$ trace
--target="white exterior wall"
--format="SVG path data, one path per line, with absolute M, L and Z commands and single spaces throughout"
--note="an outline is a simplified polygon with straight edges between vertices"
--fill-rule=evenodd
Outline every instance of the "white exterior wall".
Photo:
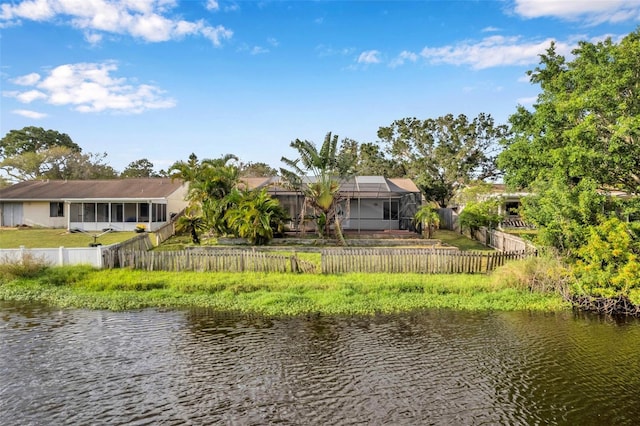
M 65 205 L 65 217 L 50 217 L 50 202 L 23 202 L 23 220 L 25 225 L 50 228 L 66 228 L 68 211 Z
M 183 184 L 180 189 L 179 189 L 167 197 L 167 219 L 170 220 L 172 214 L 176 214 L 183 210 L 183 209 L 187 207 L 188 203 L 185 199 L 187 192 L 188 188 L 187 184 Z
M 388 200 L 382 199 L 350 199 L 350 214 L 348 219 L 343 222 L 343 228 L 351 230 L 395 230 L 399 229 L 399 220 L 383 220 L 383 202 Z

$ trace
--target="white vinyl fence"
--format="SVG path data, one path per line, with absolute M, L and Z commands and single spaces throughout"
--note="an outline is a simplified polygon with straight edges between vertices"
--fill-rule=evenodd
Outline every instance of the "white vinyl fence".
M 58 266 L 84 264 L 99 268 L 108 267 L 113 267 L 111 259 L 117 256 L 118 250 L 127 249 L 147 250 L 151 248 L 151 243 L 148 235 L 146 233 L 123 242 L 105 246 L 64 248 L 66 247 L 50 248 L 36 248 L 30 249 L 23 247 L 15 249 L 0 249 L 0 263 L 8 263 L 21 262 L 29 258 L 35 261 L 41 261 L 51 266 Z
M 57 266 L 81 264 L 86 264 L 100 268 L 103 266 L 103 260 L 102 251 L 107 247 L 99 246 L 97 247 L 67 248 L 63 247 L 55 248 L 38 248 L 28 249 L 23 247 L 16 249 L 0 249 L 0 263 L 15 263 L 20 262 L 28 258 L 45 263 L 51 266 Z

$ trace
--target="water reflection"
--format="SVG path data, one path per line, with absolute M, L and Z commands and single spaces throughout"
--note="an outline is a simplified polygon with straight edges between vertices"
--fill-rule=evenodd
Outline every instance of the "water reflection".
M 640 413 L 640 322 L 633 320 L 618 322 L 581 314 L 479 313 L 437 311 L 368 317 L 301 317 L 282 319 L 224 314 L 203 310 L 177 311 L 149 310 L 119 313 L 77 310 L 64 311 L 0 302 L 0 424 L 249 424 L 634 424 Z

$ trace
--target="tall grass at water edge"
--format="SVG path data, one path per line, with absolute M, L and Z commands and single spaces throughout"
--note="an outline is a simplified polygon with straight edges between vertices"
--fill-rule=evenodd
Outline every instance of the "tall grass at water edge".
M 194 307 L 270 315 L 335 314 L 374 314 L 438 308 L 469 310 L 524 310 L 555 311 L 567 308 L 566 302 L 556 293 L 542 293 L 497 282 L 489 275 L 366 274 L 317 275 L 270 273 L 238 273 L 150 272 L 125 269 L 97 270 L 84 266 L 45 268 L 35 276 L 0 276 L 0 299 L 30 302 L 42 302 L 60 307 L 123 310 L 157 307 L 179 308 Z

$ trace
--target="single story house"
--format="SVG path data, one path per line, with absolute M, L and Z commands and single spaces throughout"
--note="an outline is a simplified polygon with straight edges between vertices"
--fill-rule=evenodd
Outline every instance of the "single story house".
M 423 198 L 420 191 L 411 179 L 401 178 L 386 178 L 382 176 L 356 176 L 341 183 L 339 194 L 341 200 L 338 206 L 338 214 L 342 219 L 343 230 L 352 232 L 369 231 L 402 230 L 417 231 L 412 219 L 422 203 Z M 287 186 L 280 177 L 259 177 L 242 179 L 249 189 L 255 189 L 266 188 L 269 194 L 278 199 L 281 205 L 288 213 L 291 219 L 289 227 L 292 231 L 311 230 L 314 225 L 309 221 L 303 219 L 315 213 L 309 210 L 303 212 L 304 202 L 304 194 Z M 306 182 L 313 182 L 314 177 L 305 177 Z
M 137 225 L 143 225 L 147 231 L 155 231 L 170 221 L 171 217 L 184 209 L 187 205 L 185 198 L 187 187 L 182 182 L 164 178 L 133 178 L 129 179 L 95 180 L 46 180 L 22 182 L 0 189 L 0 226 L 17 226 L 22 225 L 55 228 L 79 229 L 85 231 L 98 231 L 108 229 L 119 231 L 133 231 Z

